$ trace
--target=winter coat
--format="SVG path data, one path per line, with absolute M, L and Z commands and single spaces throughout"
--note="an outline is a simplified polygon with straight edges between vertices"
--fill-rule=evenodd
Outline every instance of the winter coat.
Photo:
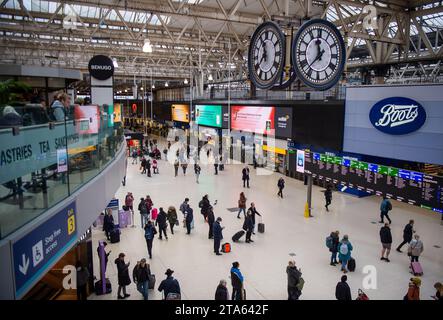
M 342 281 L 337 284 L 336 289 L 335 295 L 337 300 L 348 300 L 348 301 L 352 300 L 351 291 L 349 285 L 345 282 Z
M 392 242 L 392 236 L 390 228 L 386 226 L 383 226 L 380 230 L 380 237 L 381 243 L 391 244 Z
M 326 189 L 324 193 L 325 199 L 327 200 L 331 200 L 332 198 L 332 193 L 331 189 Z
M 294 288 L 295 287 L 296 287 L 300 280 L 301 274 L 301 272 L 295 266 L 293 267 L 287 266 L 286 271 L 288 278 L 288 287 Z
M 382 203 L 381 201 L 380 210 L 382 212 L 386 212 L 386 213 L 391 210 L 389 209 L 393 207 L 392 206 L 389 200 L 387 199 L 383 199 Z
M 403 231 L 403 239 L 409 243 L 412 240 L 413 236 L 413 225 L 412 225 L 408 223 L 405 227 Z
M 63 104 L 58 100 L 55 100 L 51 106 L 52 110 L 53 117 L 55 121 L 64 121 L 65 119 L 65 108 Z
M 191 223 L 193 220 L 193 210 L 190 208 L 188 208 L 186 212 L 187 212 L 185 219 L 187 223 Z
M 206 198 L 203 198 L 199 204 L 200 209 L 201 207 L 201 213 L 206 216 L 211 206 L 209 199 L 205 197 Z
M 245 168 L 242 171 L 242 180 L 249 180 L 249 169 Z
M 139 209 L 140 214 L 148 214 L 148 210 L 147 209 L 145 200 L 143 200 L 145 199 L 141 200 L 138 206 L 138 211 Z
M 157 225 L 161 228 L 166 227 L 167 223 L 167 216 L 165 212 L 164 211 L 160 211 L 157 217 L 156 221 L 156 225 Z
M 207 220 L 208 224 L 212 225 L 215 221 L 215 217 L 212 209 L 211 209 L 209 210 L 208 211 L 207 216 Z
M 175 225 L 177 220 L 177 214 L 175 209 L 169 209 L 167 213 L 167 219 L 171 225 Z
M 163 280 L 158 288 L 158 291 L 164 291 L 164 295 L 165 299 L 167 297 L 169 293 L 174 293 L 181 294 L 180 286 L 178 281 L 171 276 L 169 276 L 164 280 Z
M 343 241 L 339 243 L 338 248 L 338 252 L 339 260 L 346 262 L 351 258 L 351 253 L 353 249 L 352 245 L 349 241 L 345 242 Z M 342 254 L 340 251 L 342 245 L 346 245 L 348 246 L 348 250 L 347 254 Z
M 243 195 L 244 196 L 240 196 L 240 198 L 238 202 L 238 207 L 241 208 L 246 209 L 246 204 L 247 198 Z
M 215 295 L 215 300 L 229 300 L 229 298 L 228 289 L 224 286 L 220 284 L 219 284 L 216 290 Z
M 146 225 L 144 229 L 145 231 L 145 238 L 146 240 L 150 240 L 154 239 L 154 237 L 157 232 L 154 225 L 152 224 L 150 225 Z
M 213 234 L 214 240 L 221 240 L 223 239 L 222 228 L 219 222 L 217 220 L 213 225 Z
M 278 181 L 277 185 L 279 189 L 283 189 L 285 185 L 285 183 L 284 179 L 280 178 Z
M 190 207 L 188 203 L 183 202 L 180 206 L 180 210 L 184 216 L 186 213 L 186 212 L 189 208 Z
M 339 242 L 339 237 L 334 233 L 332 236 L 332 245 L 330 249 L 329 247 L 329 250 L 332 254 L 332 252 L 336 253 L 338 252 L 338 248 L 340 241 Z
M 131 282 L 128 269 L 129 268 L 129 264 L 127 264 L 122 260 L 120 258 L 116 258 L 118 259 L 115 259 L 115 264 L 117 265 L 118 275 L 118 285 L 121 286 L 126 286 L 130 284 Z
M 261 216 L 260 212 L 259 214 L 255 207 L 250 207 L 248 210 L 251 214 L 252 221 L 255 226 L 256 216 L 256 215 Z
M 103 222 L 103 229 L 105 232 L 109 232 L 113 230 L 114 228 L 114 220 L 112 215 L 105 214 Z
M 408 252 L 410 252 L 412 256 L 420 256 L 421 254 L 424 250 L 424 246 L 422 241 L 420 240 L 413 239 L 410 243 L 409 245 Z
M 252 218 L 252 216 L 248 215 L 247 215 L 244 222 L 243 226 L 243 230 L 251 232 L 253 231 L 254 225 Z

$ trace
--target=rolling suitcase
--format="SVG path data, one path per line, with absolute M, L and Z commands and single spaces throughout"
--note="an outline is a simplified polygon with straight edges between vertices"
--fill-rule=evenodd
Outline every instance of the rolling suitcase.
M 356 264 L 355 259 L 351 257 L 348 261 L 347 266 L 347 267 L 350 272 L 354 272 L 356 268 Z
M 422 276 L 423 274 L 423 270 L 420 263 L 416 261 L 412 262 L 411 261 L 410 270 L 411 268 L 411 273 L 415 276 Z
M 94 286 L 94 290 L 97 296 L 98 295 L 108 294 L 112 292 L 112 287 L 110 282 L 109 279 L 106 279 L 106 288 L 104 293 L 101 280 L 95 282 Z
M 228 243 L 224 243 L 222 246 L 222 251 L 223 253 L 227 253 L 231 252 L 231 245 Z
M 260 233 L 264 233 L 265 231 L 265 227 L 264 223 L 259 223 L 258 226 L 258 232 Z
M 110 233 L 110 242 L 112 243 L 116 243 L 120 242 L 120 231 L 118 227 L 115 227 Z
M 149 275 L 148 284 L 148 288 L 150 289 L 154 289 L 155 287 L 156 279 L 154 274 L 150 274 L 152 275 Z
M 232 240 L 233 242 L 237 242 L 245 233 L 246 232 L 242 230 L 238 232 L 233 235 Z
M 156 220 L 158 215 L 158 210 L 157 208 L 153 208 L 151 211 L 151 218 L 152 220 Z

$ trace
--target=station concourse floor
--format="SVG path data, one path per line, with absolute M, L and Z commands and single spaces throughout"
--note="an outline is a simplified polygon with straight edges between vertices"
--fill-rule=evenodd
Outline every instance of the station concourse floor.
M 192 165 L 188 166 L 187 175 L 183 176 L 181 168 L 178 177 L 174 177 L 174 167 L 163 160 L 159 161 L 159 173 L 149 178 L 139 172 L 139 164 L 131 165 L 132 159 L 128 159 L 126 186 L 119 189 L 116 196 L 122 204 L 127 191 L 134 192 L 134 210 L 142 196 L 150 195 L 156 208 L 162 207 L 166 210 L 171 205 L 176 207 L 180 222 L 173 235 L 168 231 L 169 240 L 154 240 L 152 260 L 147 259 L 157 280 L 155 290 L 149 290 L 149 299 L 159 300 L 163 297 L 157 290 L 167 268 L 174 270 L 174 277 L 179 280 L 182 292 L 182 299 L 213 300 L 216 287 L 221 279 L 227 279 L 229 295 L 232 291 L 229 277 L 232 262 L 238 261 L 245 280 L 245 287 L 248 300 L 287 299 L 287 281 L 286 268 L 288 261 L 294 259 L 302 272 L 305 283 L 300 300 L 335 299 L 335 287 L 342 274 L 339 266 L 329 266 L 330 254 L 325 245 L 325 239 L 332 230 L 340 230 L 340 238 L 347 233 L 354 248 L 352 255 L 356 260 L 356 271 L 347 273 L 354 300 L 359 288 L 363 288 L 363 266 L 370 265 L 375 266 L 377 289 L 364 290 L 370 299 L 401 300 L 406 294 L 410 277 L 406 245 L 401 254 L 394 250 L 402 240 L 402 230 L 411 218 L 415 220 L 415 229 L 424 242 L 424 251 L 420 259 L 424 272 L 421 289 L 421 300 L 428 300 L 435 294 L 434 283 L 438 281 L 443 282 L 443 227 L 440 222 L 441 216 L 433 212 L 392 200 L 393 208 L 391 212 L 393 241 L 389 263 L 380 260 L 381 246 L 378 233 L 381 227 L 379 213 L 380 198 L 376 196 L 360 198 L 334 191 L 330 212 L 326 212 L 324 205 L 324 196 L 319 187 L 313 186 L 313 218 L 303 218 L 307 187 L 300 181 L 285 176 L 284 200 L 277 197 L 277 181 L 281 174 L 257 175 L 251 166 L 251 189 L 242 188 L 241 171 L 244 165 L 229 165 L 216 176 L 213 165 L 202 166 L 200 184 L 196 184 Z M 140 214 L 135 210 L 135 226 L 122 229 L 121 242 L 114 244 L 108 243 L 107 249 L 112 251 L 109 257 L 107 276 L 112 284 L 112 294 L 97 296 L 93 293 L 88 299 L 117 299 L 117 270 L 114 261 L 120 252 L 126 253 L 126 261 L 131 261 L 130 274 L 132 280 L 132 270 L 137 261 L 148 256 L 144 233 L 140 226 Z M 240 191 L 245 191 L 248 205 L 255 201 L 258 212 L 262 214 L 266 229 L 264 234 L 257 233 L 252 238 L 255 242 L 247 244 L 244 237 L 237 243 L 232 243 L 231 235 L 242 229 L 243 220 L 237 219 L 237 212 L 231 212 L 227 209 L 236 207 Z M 213 252 L 213 241 L 208 239 L 208 228 L 197 205 L 204 194 L 208 194 L 211 201 L 218 200 L 213 212 L 222 219 L 224 241 L 232 244 L 232 252 L 218 257 Z M 194 210 L 195 227 L 190 235 L 186 235 L 179 207 L 185 197 L 189 197 L 191 206 Z M 100 229 L 93 229 L 94 275 L 99 278 L 97 248 L 98 240 L 107 240 Z M 141 300 L 142 296 L 133 283 L 126 288 L 130 299 Z

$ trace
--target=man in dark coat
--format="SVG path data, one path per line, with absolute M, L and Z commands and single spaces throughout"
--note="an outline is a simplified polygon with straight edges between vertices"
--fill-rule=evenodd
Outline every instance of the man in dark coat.
M 216 255 L 221 255 L 220 251 L 219 253 L 221 241 L 223 239 L 223 235 L 222 232 L 223 228 L 221 225 L 222 218 L 220 217 L 218 217 L 216 221 L 213 224 L 213 229 L 214 247 L 214 251 Z
M 139 261 L 133 270 L 133 280 L 137 287 L 137 289 L 143 296 L 144 300 L 148 300 L 148 296 L 149 278 L 151 274 L 149 264 L 146 263 L 146 259 L 142 258 L 140 262 Z
M 129 262 L 127 263 L 124 262 L 125 255 L 124 253 L 120 253 L 118 258 L 114 261 L 117 267 L 118 273 L 118 299 L 124 299 L 130 296 L 130 295 L 126 293 L 126 286 L 130 284 L 131 282 L 128 269 L 130 264 Z M 121 294 L 122 290 L 123 292 L 123 297 Z
M 301 293 L 297 286 L 298 285 L 300 281 L 301 273 L 297 268 L 295 262 L 296 261 L 289 261 L 286 271 L 288 278 L 288 300 L 298 300 Z
M 146 168 L 147 162 L 146 158 L 143 157 L 141 162 L 142 172 L 140 173 L 145 174 L 146 172 Z
M 260 216 L 261 218 L 261 215 L 257 210 L 254 203 L 252 202 L 250 207 L 247 211 L 251 213 L 252 225 L 253 223 L 252 232 L 254 234 L 255 234 L 254 229 L 255 231 L 256 219 L 256 215 Z
M 151 177 L 151 163 L 149 159 L 148 158 L 146 164 L 147 176 L 150 177 Z
M 208 225 L 209 228 L 208 239 L 213 239 L 214 237 L 213 232 L 213 228 L 215 220 L 215 217 L 213 212 L 213 208 L 211 205 L 209 209 L 208 209 L 206 218 Z
M 344 300 L 344 301 L 348 300 L 352 300 L 351 291 L 349 286 L 347 283 L 347 276 L 345 275 L 344 274 L 341 278 L 341 282 L 338 283 L 336 287 L 336 293 L 335 291 L 336 299 L 339 300 Z
M 187 232 L 188 236 L 191 232 L 191 228 L 193 219 L 193 209 L 191 207 L 187 207 L 189 208 L 186 210 L 185 225 L 186 223 Z
M 165 238 L 168 239 L 167 232 L 167 215 L 163 208 L 159 208 L 159 213 L 156 220 L 156 227 L 158 224 L 159 230 L 159 239 L 162 240 L 162 234 L 164 234 Z
M 283 198 L 283 191 L 285 184 L 285 180 L 281 177 L 280 177 L 277 184 L 279 190 L 277 194 L 279 197 Z
M 229 295 L 227 287 L 227 283 L 225 280 L 221 280 L 218 286 L 217 287 L 215 294 L 215 300 L 220 301 L 230 300 L 229 299 Z
M 242 171 L 242 177 L 243 183 L 243 187 L 245 187 L 249 188 L 249 178 L 250 180 L 249 173 L 249 169 L 248 167 L 244 167 Z
M 158 286 L 158 291 L 163 291 L 164 293 L 164 299 L 166 300 L 171 299 L 171 298 L 170 294 L 181 295 L 181 292 L 179 282 L 175 279 L 174 279 L 172 275 L 174 271 L 170 269 L 166 269 L 168 270 L 164 273 L 167 275 L 167 278 L 161 282 L 159 288 Z
M 208 211 L 210 210 L 211 206 L 209 199 L 207 194 L 206 194 L 199 203 L 199 206 L 201 210 L 201 214 L 203 215 L 205 220 L 207 219 Z
M 325 192 L 324 190 L 325 201 L 325 205 L 326 211 L 330 211 L 329 210 L 328 208 L 332 201 L 332 190 L 331 185 L 327 185 Z
M 408 224 L 405 227 L 403 231 L 403 242 L 398 246 L 396 250 L 399 252 L 402 252 L 401 249 L 403 245 L 408 244 L 412 241 L 414 230 L 413 231 L 414 220 L 410 220 Z
M 390 262 L 389 257 L 388 259 L 391 248 L 392 240 L 392 236 L 391 231 L 389 227 L 389 223 L 385 223 L 385 224 L 380 230 L 380 239 L 382 244 L 381 259 L 387 262 Z M 385 254 L 386 252 L 386 256 L 385 258 Z
M 253 223 L 251 211 L 247 210 L 249 211 L 247 212 L 243 226 L 243 230 L 247 231 L 246 232 L 246 243 L 249 243 L 254 241 L 251 238 L 251 236 L 253 232 L 254 225 Z
M 114 228 L 114 221 L 112 213 L 112 211 L 108 210 L 105 215 L 104 217 L 103 224 L 103 231 L 104 231 L 108 241 L 110 241 L 110 234 L 111 232 Z

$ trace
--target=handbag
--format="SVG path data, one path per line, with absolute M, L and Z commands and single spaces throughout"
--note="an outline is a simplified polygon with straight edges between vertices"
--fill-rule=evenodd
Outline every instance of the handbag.
M 180 221 L 176 220 L 175 225 L 178 226 L 179 226 L 179 222 Z

